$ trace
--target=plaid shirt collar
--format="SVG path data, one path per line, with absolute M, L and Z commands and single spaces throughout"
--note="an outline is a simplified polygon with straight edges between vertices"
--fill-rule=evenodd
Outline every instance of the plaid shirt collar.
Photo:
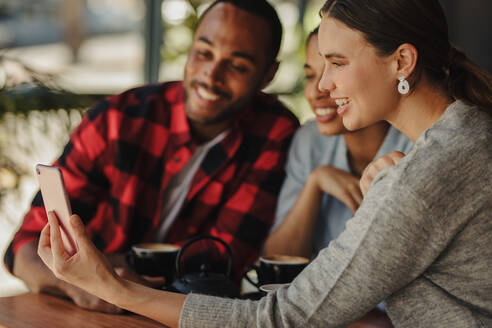
M 209 152 L 214 149 L 213 154 L 206 155 L 204 161 L 198 170 L 194 179 L 188 195 L 187 200 L 191 199 L 205 186 L 212 176 L 221 170 L 233 158 L 240 146 L 243 138 L 243 132 L 241 128 L 241 121 L 250 114 L 254 105 L 254 97 L 232 120 L 228 128 L 230 131 L 226 137 L 212 148 Z M 186 114 L 184 90 L 182 82 L 177 82 L 176 88 L 169 88 L 166 92 L 166 97 L 172 104 L 172 112 L 170 126 L 171 137 L 172 139 L 169 145 L 174 149 L 173 152 L 183 147 L 187 148 L 191 154 L 194 152 L 197 145 L 193 139 L 189 122 Z M 206 166 L 206 170 L 202 169 Z

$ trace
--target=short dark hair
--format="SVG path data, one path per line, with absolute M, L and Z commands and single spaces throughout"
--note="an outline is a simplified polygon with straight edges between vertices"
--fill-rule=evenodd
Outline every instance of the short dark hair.
M 198 27 L 205 16 L 215 5 L 222 3 L 228 3 L 251 14 L 264 19 L 270 27 L 270 35 L 272 47 L 269 50 L 270 64 L 275 62 L 279 52 L 281 44 L 283 29 L 280 20 L 276 11 L 268 1 L 264 0 L 215 0 L 204 12 L 199 19 L 197 26 Z
M 392 54 L 401 44 L 409 43 L 416 47 L 418 54 L 418 59 L 416 67 L 409 80 L 413 84 L 417 84 L 423 74 L 433 83 L 440 85 L 448 92 L 449 96 L 489 109 L 492 105 L 492 78 L 488 73 L 469 60 L 463 53 L 450 44 L 448 33 L 448 27 L 444 13 L 438 0 L 327 0 L 321 10 L 321 15 L 333 18 L 343 23 L 351 29 L 361 32 L 367 42 L 373 46 L 382 57 Z

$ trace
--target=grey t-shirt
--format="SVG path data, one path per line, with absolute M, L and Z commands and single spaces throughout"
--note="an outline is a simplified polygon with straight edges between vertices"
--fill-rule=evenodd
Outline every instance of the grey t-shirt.
M 290 146 L 286 168 L 286 178 L 284 182 L 278 199 L 274 225 L 272 231 L 276 229 L 283 221 L 294 204 L 303 188 L 306 181 L 312 171 L 319 166 L 329 165 L 345 171 L 350 172 L 347 146 L 342 135 L 326 136 L 319 133 L 316 121 L 310 121 L 297 131 Z M 342 202 L 328 194 L 324 194 L 313 237 L 313 255 L 317 253 L 328 245 L 331 240 L 336 239 L 345 228 L 346 222 L 353 217 L 353 212 Z M 404 135 L 395 128 L 390 127 L 384 140 L 374 158 L 378 158 L 393 151 L 400 151 L 406 154 L 412 149 L 413 143 Z
M 386 300 L 387 311 L 395 327 L 492 327 L 492 116 L 458 101 L 448 107 L 439 120 L 419 137 L 412 151 L 396 165 L 380 172 L 375 178 L 363 202 L 343 233 L 318 255 L 316 259 L 299 275 L 290 286 L 269 294 L 258 301 L 232 300 L 194 294 L 188 295 L 181 313 L 180 327 L 342 327 L 359 318 L 382 300 Z

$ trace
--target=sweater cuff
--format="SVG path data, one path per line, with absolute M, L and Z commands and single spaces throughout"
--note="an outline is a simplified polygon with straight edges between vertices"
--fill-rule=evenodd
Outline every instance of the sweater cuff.
M 179 328 L 196 327 L 208 328 L 219 327 L 226 327 L 232 316 L 231 312 L 232 308 L 233 299 L 222 298 L 211 296 L 190 293 L 186 298 L 181 311 L 179 323 Z

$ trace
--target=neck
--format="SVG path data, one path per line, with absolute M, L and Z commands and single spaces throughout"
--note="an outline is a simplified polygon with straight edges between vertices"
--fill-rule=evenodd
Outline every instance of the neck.
M 359 177 L 361 174 L 365 167 L 373 160 L 382 144 L 383 143 L 389 128 L 389 123 L 382 121 L 365 128 L 356 131 L 343 134 L 344 139 L 348 150 L 349 160 L 352 169 Z
M 423 78 L 413 93 L 406 97 L 403 97 L 394 113 L 386 120 L 403 133 L 414 143 L 421 134 L 436 122 L 437 122 L 447 108 L 453 101 L 444 91 L 430 86 Z

